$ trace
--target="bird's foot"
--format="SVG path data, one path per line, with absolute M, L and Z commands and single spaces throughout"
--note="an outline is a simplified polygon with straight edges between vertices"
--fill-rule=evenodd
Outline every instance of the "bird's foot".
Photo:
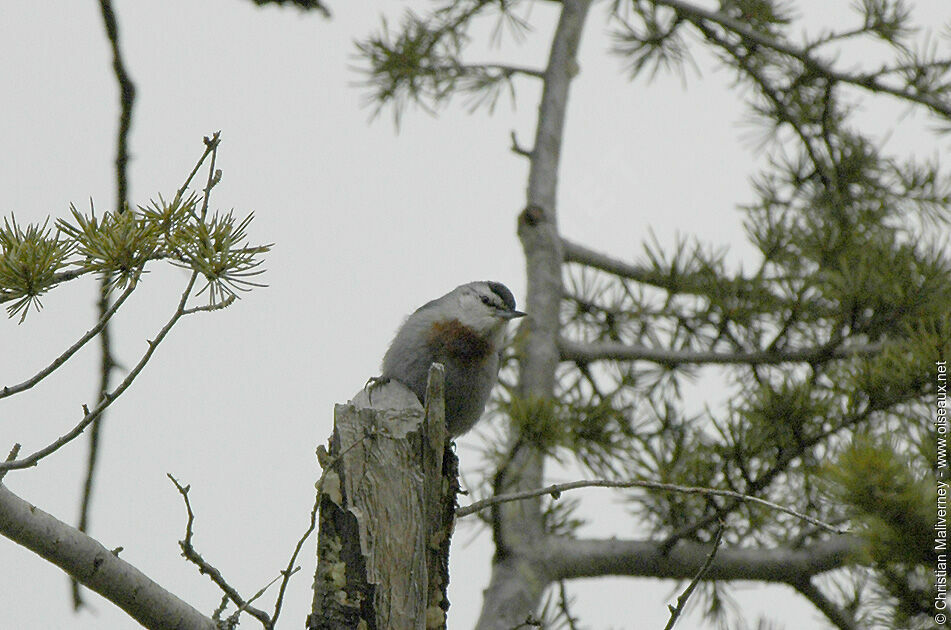
M 364 386 L 364 389 L 367 393 L 369 402 L 372 406 L 372 393 L 374 388 L 387 384 L 391 381 L 391 377 L 381 376 L 376 376 L 368 379 Z

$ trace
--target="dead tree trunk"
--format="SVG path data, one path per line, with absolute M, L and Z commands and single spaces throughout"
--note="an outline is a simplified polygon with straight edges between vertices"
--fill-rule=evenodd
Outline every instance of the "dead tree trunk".
M 444 414 L 442 365 L 434 364 L 430 371 L 425 411 L 411 391 L 394 381 L 362 391 L 350 403 L 335 407 L 335 426 L 330 442 L 330 463 L 322 484 L 313 607 L 307 622 L 308 630 L 393 629 L 421 630 L 446 628 L 449 544 L 454 521 L 458 483 L 457 460 L 448 443 Z

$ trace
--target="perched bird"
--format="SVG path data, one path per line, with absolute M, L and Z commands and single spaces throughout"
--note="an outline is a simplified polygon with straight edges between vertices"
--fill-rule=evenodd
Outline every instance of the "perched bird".
M 391 379 L 398 381 L 413 391 L 422 403 L 425 395 L 429 368 L 434 361 L 445 365 L 445 413 L 449 437 L 456 437 L 468 431 L 480 418 L 498 376 L 501 350 L 507 321 L 526 315 L 516 309 L 516 302 L 510 290 L 501 283 L 488 281 L 476 281 L 459 286 L 447 294 L 422 306 L 409 316 L 398 331 L 383 359 L 381 382 Z

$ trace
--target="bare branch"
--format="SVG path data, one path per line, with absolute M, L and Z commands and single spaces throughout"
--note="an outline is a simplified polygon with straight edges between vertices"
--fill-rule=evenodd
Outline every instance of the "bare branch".
M 322 470 L 321 474 L 315 485 L 316 492 L 315 499 L 310 516 L 309 526 L 299 539 L 285 569 L 281 573 L 283 577 L 271 619 L 272 623 L 276 624 L 281 612 L 285 590 L 290 577 L 300 568 L 293 566 L 305 542 L 316 528 L 318 511 L 325 481 L 327 477 L 337 462 L 354 448 L 363 444 L 366 439 L 373 435 L 373 431 L 369 431 L 360 439 L 355 441 L 347 447 L 337 457 L 331 457 L 324 446 L 319 446 L 316 452 L 318 462 Z
M 205 150 L 188 176 L 183 184 L 177 192 L 176 198 L 181 199 L 188 188 L 192 180 L 204 162 L 207 157 L 215 151 L 220 143 L 220 137 L 221 131 L 216 131 L 210 138 L 206 136 L 203 140 L 205 146 Z
M 703 564 L 694 577 L 683 592 L 678 598 L 676 607 L 668 605 L 671 615 L 666 625 L 664 630 L 671 630 L 682 613 L 689 598 L 692 593 L 708 571 L 720 547 L 724 526 L 722 521 L 717 530 L 715 538 L 711 550 Z
M 567 579 L 613 575 L 620 576 L 645 576 L 674 579 L 692 579 L 698 567 L 710 553 L 712 545 L 682 540 L 666 551 L 662 540 L 583 539 L 552 537 L 539 553 L 545 554 L 543 560 L 553 579 Z M 737 581 L 750 580 L 795 585 L 816 575 L 851 564 L 864 543 L 857 536 L 838 536 L 828 540 L 800 547 L 729 547 L 720 549 L 704 577 L 709 580 Z
M 834 347 L 822 346 L 811 348 L 741 352 L 725 352 L 674 350 L 611 342 L 584 343 L 562 338 L 559 342 L 562 361 L 590 362 L 604 360 L 627 361 L 647 361 L 672 366 L 687 364 L 721 364 L 772 365 L 786 363 L 812 363 L 830 360 L 875 355 L 882 351 L 883 345 L 879 343 Z
M 511 143 L 511 151 L 516 154 L 524 157 L 531 158 L 532 156 L 532 151 L 524 148 L 519 144 L 516 133 L 513 129 L 510 133 Z
M 311 511 L 309 525 L 306 531 L 302 534 L 297 543 L 285 569 L 281 571 L 281 582 L 273 613 L 271 617 L 273 623 L 276 624 L 282 609 L 284 596 L 290 577 L 301 568 L 293 566 L 304 544 L 316 528 L 317 517 L 320 501 L 320 496 L 322 484 L 327 469 L 324 470 L 317 484 L 318 488 L 313 506 Z
M 113 57 L 113 69 L 118 83 L 120 98 L 120 108 L 116 146 L 115 168 L 116 172 L 116 214 L 124 212 L 128 206 L 128 144 L 135 98 L 135 87 L 126 69 L 119 43 L 118 23 L 110 0 L 100 0 L 100 9 Z M 103 398 L 108 392 L 115 362 L 112 351 L 108 322 L 115 310 L 110 303 L 110 277 L 102 276 L 100 283 L 100 298 L 98 304 L 100 327 L 100 369 L 99 398 Z M 84 480 L 78 527 L 80 531 L 86 532 L 88 525 L 88 516 L 99 449 L 101 429 L 105 417 L 100 414 L 95 418 L 90 435 L 86 474 Z M 73 607 L 77 609 L 83 604 L 78 583 L 72 580 Z M 123 298 L 128 295 L 128 291 L 123 294 Z
M 214 630 L 216 626 L 213 621 L 156 583 L 135 567 L 119 558 L 117 552 L 106 549 L 101 543 L 22 499 L 0 484 L 0 533 L 59 567 L 84 585 L 114 603 L 146 628 L 172 630 Z
M 197 278 L 197 272 L 193 272 L 186 288 L 182 295 L 178 308 L 152 341 L 149 341 L 147 350 L 121 383 L 112 391 L 103 395 L 101 400 L 97 406 L 90 411 L 84 404 L 84 417 L 71 430 L 50 444 L 21 459 L 10 462 L 0 463 L 0 470 L 21 469 L 34 466 L 42 459 L 53 453 L 82 434 L 85 429 L 129 387 L 151 358 L 154 352 L 172 328 L 185 313 L 185 305 Z
M 200 312 L 211 312 L 224 309 L 232 305 L 237 299 L 237 295 L 233 294 L 230 295 L 220 302 L 198 306 L 186 309 L 183 311 L 183 315 L 188 315 Z
M 89 434 L 86 472 L 83 484 L 78 525 L 79 532 L 88 532 L 89 515 L 102 431 L 105 415 L 101 412 L 93 421 Z M 100 375 L 97 399 L 103 399 L 109 390 L 113 369 L 117 365 L 112 353 L 110 329 L 108 325 L 103 325 L 99 334 L 100 348 Z M 107 313 L 112 309 L 109 289 L 110 277 L 106 275 L 100 278 L 100 298 L 97 305 L 101 321 L 105 320 Z M 77 580 L 71 579 L 71 589 L 74 611 L 84 606 L 81 589 Z M 142 272 L 140 267 L 130 285 L 129 290 L 134 286 Z M 124 295 L 131 292 L 127 289 Z
M 707 496 L 720 496 L 746 502 L 753 503 L 789 514 L 835 534 L 843 534 L 848 532 L 810 516 L 773 502 L 756 497 L 732 491 L 688 486 L 645 480 L 615 481 L 603 480 L 583 480 L 553 485 L 543 488 L 495 496 L 457 508 L 456 515 L 460 518 L 494 505 L 548 495 L 557 500 L 562 492 L 574 489 L 590 487 L 623 488 L 642 488 L 687 494 L 697 494 Z
M 166 474 L 183 498 L 187 512 L 187 518 L 185 538 L 179 542 L 184 557 L 198 567 L 200 573 L 205 574 L 224 592 L 239 609 L 244 610 L 256 618 L 267 628 L 273 627 L 273 623 L 270 617 L 263 611 L 251 606 L 249 601 L 245 601 L 225 579 L 219 570 L 202 558 L 192 545 L 193 527 L 195 516 L 191 506 L 188 494 L 191 486 L 183 486 L 170 474 Z
M 105 312 L 94 327 L 89 330 L 76 342 L 46 367 L 31 378 L 19 384 L 3 388 L 0 392 L 0 399 L 30 389 L 58 368 L 70 358 L 89 341 L 103 329 L 114 314 L 135 288 L 141 273 L 141 271 L 133 277 L 126 289 L 120 296 Z
M 558 583 L 559 596 L 558 597 L 558 608 L 560 613 L 568 627 L 568 630 L 578 630 L 578 621 L 571 613 L 569 607 L 569 600 L 564 580 L 560 580 Z
M 21 448 L 21 444 L 15 443 L 8 454 L 7 458 L 4 460 L 7 462 L 14 461 L 17 457 Z M 5 470 L 0 470 L 0 482 L 1 482 L 7 471 Z
M 461 63 L 455 63 L 451 64 L 427 66 L 427 70 L 433 73 L 444 73 L 448 75 L 457 76 L 473 75 L 491 72 L 495 72 L 499 75 L 507 78 L 516 75 L 522 75 L 528 77 L 539 79 L 543 79 L 545 75 L 543 71 L 537 69 L 520 66 L 492 63 L 465 64 Z
M 128 150 L 128 138 L 131 127 L 132 117 L 132 110 L 135 98 L 135 87 L 125 67 L 119 44 L 118 24 L 112 6 L 111 0 L 100 0 L 100 7 L 113 57 L 113 69 L 119 85 L 120 95 L 120 109 L 116 156 L 115 160 L 117 189 L 116 200 L 117 212 L 124 212 L 128 202 L 128 180 L 127 176 Z
M 220 132 L 216 132 L 211 141 L 205 138 L 206 150 L 205 156 L 210 149 L 211 159 L 208 170 L 208 175 L 202 201 L 200 215 L 200 219 L 203 223 L 207 215 L 208 206 L 212 189 L 220 182 L 221 176 L 221 171 L 215 169 L 217 153 L 217 150 L 220 143 Z
M 466 69 L 487 70 L 495 70 L 501 72 L 506 76 L 519 75 L 539 79 L 545 79 L 545 72 L 542 70 L 521 66 L 493 63 L 466 65 L 462 67 Z
M 547 399 L 553 396 L 558 357 L 557 345 L 562 284 L 563 255 L 557 224 L 557 182 L 569 92 L 572 80 L 578 72 L 577 53 L 592 0 L 563 0 L 553 36 L 544 79 L 530 164 L 525 208 L 518 218 L 518 233 L 526 258 L 527 291 L 526 300 L 527 310 L 532 313 L 532 325 L 523 325 L 524 341 L 520 355 L 518 391 L 523 395 Z M 495 513 L 494 532 L 497 552 L 476 629 L 512 627 L 536 608 L 547 585 L 542 574 L 517 555 L 518 547 L 531 546 L 532 539 L 543 532 L 544 524 L 538 505 L 531 501 L 501 509 Z M 542 480 L 545 459 L 536 448 L 514 448 L 496 475 L 494 486 L 495 492 L 538 486 Z M 518 444 L 518 437 L 513 435 L 509 444 Z M 517 550 L 508 558 L 509 550 Z
M 664 276 L 646 268 L 616 259 L 565 238 L 561 238 L 562 246 L 566 262 L 575 262 L 607 272 L 623 278 L 627 278 L 643 283 L 668 289 L 672 289 L 671 282 Z

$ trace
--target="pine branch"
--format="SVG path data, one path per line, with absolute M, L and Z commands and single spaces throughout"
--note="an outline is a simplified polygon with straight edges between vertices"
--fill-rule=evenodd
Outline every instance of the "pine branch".
M 612 576 L 638 576 L 673 579 L 693 579 L 698 568 L 710 554 L 712 544 L 682 541 L 668 551 L 660 540 L 584 539 L 550 537 L 542 547 L 552 579 L 567 579 Z M 707 580 L 737 581 L 748 580 L 795 585 L 812 577 L 850 564 L 865 542 L 853 536 L 838 536 L 825 541 L 800 547 L 721 547 L 705 575 Z
M 774 365 L 786 363 L 815 363 L 838 359 L 873 356 L 881 352 L 884 346 L 880 343 L 855 345 L 844 347 L 838 345 L 807 348 L 742 352 L 685 351 L 609 342 L 584 343 L 562 338 L 558 341 L 562 360 L 585 363 L 604 360 L 621 361 L 648 361 L 667 366 L 714 364 L 759 365 Z
M 826 617 L 826 618 L 840 630 L 857 630 L 861 627 L 850 613 L 837 605 L 830 599 L 814 584 L 812 580 L 804 580 L 803 582 L 792 584 L 795 589 L 818 608 Z
M 744 41 L 765 47 L 798 60 L 811 72 L 837 82 L 853 85 L 867 90 L 890 95 L 900 99 L 922 104 L 944 118 L 951 118 L 951 104 L 941 101 L 930 95 L 918 93 L 884 83 L 879 78 L 879 73 L 850 73 L 838 70 L 830 63 L 816 57 L 809 48 L 800 47 L 778 39 L 755 29 L 743 22 L 718 11 L 709 10 L 681 0 L 651 0 L 654 4 L 669 7 L 691 22 L 707 22 L 719 25 L 741 37 Z
M 782 505 L 753 496 L 732 491 L 710 488 L 692 487 L 647 480 L 615 481 L 603 480 L 585 480 L 556 484 L 543 488 L 499 495 L 458 507 L 455 513 L 458 519 L 495 505 L 548 495 L 557 500 L 562 492 L 574 489 L 593 487 L 618 488 L 640 488 L 685 494 L 728 497 L 740 502 L 749 502 L 786 513 L 835 534 L 845 534 L 848 530 L 844 530 Z

